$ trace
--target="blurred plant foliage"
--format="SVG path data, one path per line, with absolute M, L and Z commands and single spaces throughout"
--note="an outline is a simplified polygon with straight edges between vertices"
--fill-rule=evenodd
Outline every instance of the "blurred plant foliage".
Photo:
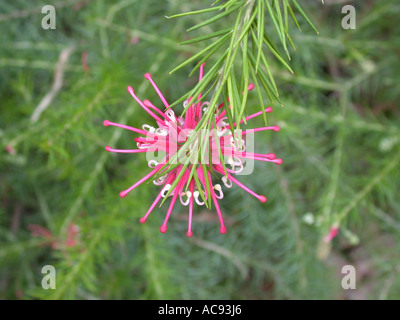
M 357 9 L 357 30 L 343 30 L 341 26 L 343 1 L 300 1 L 286 0 L 280 8 L 277 1 L 219 1 L 212 7 L 208 1 L 71 0 L 51 1 L 57 12 L 57 30 L 41 29 L 43 1 L 0 1 L 0 92 L 1 102 L 0 125 L 0 297 L 15 299 L 47 298 L 58 299 L 150 299 L 241 299 L 318 298 L 341 299 L 373 298 L 388 299 L 400 298 L 399 254 L 400 208 L 397 192 L 400 187 L 399 71 L 400 31 L 395 22 L 400 13 L 399 1 L 347 1 Z M 283 130 L 276 134 L 260 134 L 255 147 L 262 152 L 275 152 L 286 161 L 279 167 L 257 164 L 253 175 L 242 177 L 245 183 L 267 195 L 268 202 L 263 204 L 249 198 L 237 188 L 230 189 L 221 203 L 227 219 L 228 234 L 219 235 L 216 213 L 196 209 L 193 240 L 185 236 L 187 218 L 186 209 L 178 206 L 172 214 L 168 233 L 160 234 L 159 228 L 166 209 L 164 204 L 144 226 L 137 221 L 147 209 L 155 195 L 156 186 L 145 183 L 130 196 L 120 200 L 118 192 L 148 169 L 142 155 L 113 155 L 104 151 L 104 145 L 127 147 L 132 144 L 134 135 L 116 129 L 111 133 L 101 125 L 104 119 L 137 126 L 152 120 L 132 100 L 126 90 L 127 85 L 133 85 L 138 96 L 157 99 L 142 74 L 150 71 L 169 102 L 189 94 L 194 97 L 201 91 L 194 78 L 188 76 L 206 56 L 209 98 L 220 99 L 212 89 L 220 88 L 221 99 L 233 101 L 234 120 L 271 103 L 275 112 L 268 121 L 279 124 Z M 358 273 L 357 291 L 342 290 L 340 271 L 344 264 L 354 264 Z M 42 290 L 41 267 L 50 264 L 57 269 L 57 290 Z M 339 226 L 339 234 L 328 245 L 322 240 L 333 226 Z M 203 10 L 202 14 L 166 19 L 176 13 Z M 241 92 L 251 80 L 257 89 L 242 97 Z M 264 119 L 252 119 L 251 127 L 262 123 Z M 308 21 L 313 22 L 321 34 L 317 35 Z M 185 110 L 178 104 L 172 108 L 178 113 Z M 229 70 L 216 75 L 223 64 Z M 39 117 L 32 117 L 39 106 L 41 110 Z M 219 87 L 215 81 L 226 81 Z

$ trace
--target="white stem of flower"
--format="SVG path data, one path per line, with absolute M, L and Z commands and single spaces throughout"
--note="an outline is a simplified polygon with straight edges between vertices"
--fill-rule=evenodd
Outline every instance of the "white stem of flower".
M 193 192 L 193 195 L 196 203 L 201 206 L 204 205 L 204 202 L 201 202 L 199 199 L 199 194 L 200 196 L 199 190 L 198 192 L 197 190 Z
M 151 133 L 155 133 L 156 129 L 153 127 L 147 124 L 143 124 L 142 126 L 143 130 L 147 131 Z
M 192 197 L 192 193 L 189 191 L 185 192 L 180 194 L 180 200 L 181 204 L 185 206 L 189 205 L 190 199 Z M 183 201 L 182 196 L 182 195 L 186 195 L 187 197 L 186 201 Z
M 225 187 L 230 188 L 231 188 L 233 184 L 232 185 L 232 181 L 225 176 L 222 177 L 222 182 L 224 183 Z
M 215 184 L 214 187 L 215 190 L 218 191 L 218 195 L 217 193 L 216 196 L 218 199 L 222 199 L 224 196 L 222 189 L 220 184 Z
M 154 168 L 158 165 L 160 164 L 155 160 L 153 159 L 148 162 L 148 166 L 151 168 Z
M 162 136 L 166 136 L 168 135 L 168 131 L 162 128 L 157 128 L 155 132 L 156 134 Z
M 172 122 L 176 123 L 176 118 L 174 112 L 170 109 L 168 109 L 165 113 Z
M 153 180 L 153 183 L 156 185 L 161 185 L 163 184 L 165 180 L 167 175 L 165 175 L 161 177 L 156 179 L 157 180 Z
M 170 183 L 169 185 L 168 183 L 162 190 L 161 195 L 164 199 L 167 193 L 171 187 Z

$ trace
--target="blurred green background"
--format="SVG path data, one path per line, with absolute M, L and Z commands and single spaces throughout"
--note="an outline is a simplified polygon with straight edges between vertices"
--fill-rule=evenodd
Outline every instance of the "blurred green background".
M 100 0 L 44 1 L 1 0 L 0 8 L 0 299 L 56 299 L 400 299 L 400 254 L 399 250 L 400 212 L 399 195 L 400 125 L 399 95 L 400 89 L 400 30 L 396 21 L 400 15 L 400 4 L 396 0 L 320 1 L 299 1 L 319 30 L 319 36 L 300 18 L 302 33 L 292 26 L 292 36 L 297 50 L 292 52 L 293 76 L 271 59 L 283 106 L 276 104 L 268 122 L 281 125 L 282 131 L 258 133 L 255 152 L 274 152 L 285 161 L 282 166 L 257 162 L 254 174 L 239 178 L 258 193 L 267 195 L 268 202 L 263 205 L 236 186 L 226 192 L 221 204 L 228 230 L 225 235 L 220 235 L 216 212 L 196 208 L 192 239 L 186 238 L 187 208 L 176 204 L 166 235 L 158 231 L 168 207 L 157 208 L 144 226 L 137 221 L 147 210 L 158 191 L 154 184 L 144 184 L 122 200 L 117 194 L 135 182 L 149 170 L 144 155 L 109 154 L 103 150 L 105 145 L 128 149 L 134 147 L 135 133 L 102 127 L 105 119 L 138 127 L 151 121 L 125 90 L 131 84 L 140 98 L 158 101 L 155 93 L 142 76 L 149 71 L 169 102 L 178 99 L 196 83 L 196 76 L 187 78 L 194 63 L 170 76 L 168 72 L 208 43 L 178 46 L 178 42 L 218 29 L 218 23 L 189 34 L 184 30 L 206 17 L 194 16 L 166 20 L 166 15 L 209 7 L 211 1 Z M 344 290 L 341 285 L 343 265 L 354 265 L 357 273 L 357 290 Z M 56 30 L 43 30 L 41 7 L 50 3 L 56 7 Z M 57 271 L 57 289 L 42 290 L 43 265 L 54 265 Z M 356 7 L 356 30 L 343 30 L 341 8 L 346 4 Z M 322 240 L 339 220 L 339 234 L 328 244 Z M 250 92 L 248 113 L 259 111 L 256 93 Z M 248 126 L 262 126 L 262 119 L 252 119 Z M 234 16 L 223 20 L 226 28 L 233 24 Z

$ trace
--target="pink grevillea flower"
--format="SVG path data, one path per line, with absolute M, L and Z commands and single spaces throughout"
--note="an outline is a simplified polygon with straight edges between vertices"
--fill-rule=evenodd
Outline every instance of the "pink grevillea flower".
M 325 243 L 329 243 L 331 240 L 337 236 L 339 229 L 337 226 L 332 226 L 328 234 L 324 237 L 324 241 Z
M 29 224 L 28 228 L 31 232 L 31 236 L 41 238 L 45 240 L 43 245 L 47 245 L 54 249 L 61 249 L 65 247 L 74 247 L 78 244 L 78 240 L 79 232 L 80 228 L 75 224 L 71 223 L 68 228 L 65 240 L 60 239 L 53 235 L 50 230 L 46 228 L 39 225 L 33 224 Z
M 161 186 L 161 190 L 140 222 L 144 223 L 160 200 L 168 195 L 172 198 L 163 223 L 160 228 L 161 233 L 167 232 L 167 224 L 178 197 L 183 206 L 188 206 L 189 212 L 187 237 L 192 237 L 193 206 L 194 202 L 201 206 L 211 198 L 217 212 L 220 223 L 220 232 L 224 234 L 226 229 L 218 201 L 224 197 L 221 185 L 217 183 L 213 184 L 210 172 L 222 175 L 221 180 L 226 188 L 230 188 L 235 184 L 262 202 L 267 202 L 266 197 L 256 193 L 237 180 L 233 175 L 242 172 L 246 161 L 256 160 L 281 164 L 282 160 L 275 157 L 273 153 L 261 154 L 246 152 L 246 142 L 241 138 L 256 132 L 266 130 L 280 131 L 279 126 L 264 127 L 251 130 L 239 131 L 235 129 L 233 137 L 230 126 L 227 122 L 226 110 L 222 110 L 223 104 L 213 110 L 208 110 L 209 103 L 199 101 L 192 103 L 190 98 L 183 103 L 186 110 L 185 117 L 177 117 L 153 80 L 148 72 L 144 77 L 149 80 L 165 107 L 164 112 L 156 107 L 148 100 L 141 101 L 136 95 L 132 87 L 128 86 L 127 90 L 140 106 L 156 121 L 157 128 L 144 123 L 141 129 L 136 128 L 106 120 L 103 122 L 104 126 L 115 126 L 135 132 L 143 136 L 135 139 L 137 143 L 137 149 L 115 149 L 109 146 L 104 147 L 106 151 L 120 153 L 146 153 L 149 167 L 153 169 L 132 186 L 120 192 L 120 197 L 125 197 L 131 191 L 147 180 L 153 179 L 154 184 Z M 205 134 L 201 135 L 208 143 L 206 155 L 200 156 L 198 146 L 202 141 L 198 138 L 199 131 L 195 131 L 196 126 L 205 114 L 209 115 L 212 111 L 214 127 Z M 181 153 L 187 155 L 191 160 L 196 159 L 196 166 L 192 161 L 189 166 L 178 160 Z M 272 108 L 268 107 L 263 111 L 257 112 L 244 119 L 249 120 L 266 112 L 272 112 Z M 204 64 L 200 68 L 199 81 L 202 81 Z M 185 152 L 178 153 L 186 141 L 189 149 L 181 149 Z M 221 163 L 220 151 L 223 155 L 227 165 Z M 251 90 L 255 87 L 251 83 L 247 89 Z M 203 172 L 204 164 L 207 164 L 207 170 Z M 155 151 L 158 155 L 158 159 L 154 159 Z M 208 181 L 210 185 L 210 191 L 207 190 Z M 174 185 L 173 191 L 169 189 Z M 237 127 L 235 122 L 232 127 Z M 198 189 L 199 185 L 202 192 Z
M 9 145 L 8 144 L 5 148 L 8 153 L 12 155 L 15 155 L 16 153 L 16 151 L 13 146 Z

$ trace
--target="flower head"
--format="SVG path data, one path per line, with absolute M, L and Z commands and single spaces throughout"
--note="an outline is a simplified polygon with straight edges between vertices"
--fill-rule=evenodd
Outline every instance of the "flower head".
M 45 240 L 43 245 L 47 245 L 54 249 L 63 249 L 66 247 L 74 247 L 79 244 L 79 233 L 80 229 L 79 226 L 71 222 L 68 227 L 65 240 L 59 238 L 53 235 L 51 231 L 46 228 L 36 224 L 31 224 L 27 227 L 31 232 L 31 236 L 41 238 Z
M 142 135 L 135 139 L 138 148 L 132 149 L 116 149 L 106 146 L 105 150 L 109 152 L 124 153 L 146 153 L 149 167 L 153 169 L 137 182 L 127 189 L 120 192 L 120 197 L 125 197 L 134 189 L 147 180 L 152 179 L 154 184 L 160 186 L 161 190 L 144 216 L 139 220 L 143 224 L 162 198 L 171 197 L 171 201 L 160 231 L 164 233 L 167 231 L 167 224 L 178 197 L 182 205 L 189 207 L 189 218 L 187 236 L 192 237 L 193 203 L 201 206 L 208 202 L 213 202 L 220 222 L 220 232 L 224 234 L 226 229 L 218 201 L 224 197 L 221 184 L 212 182 L 211 173 L 222 175 L 221 180 L 226 188 L 231 188 L 235 184 L 262 202 L 267 202 L 266 197 L 258 194 L 244 185 L 233 176 L 242 172 L 246 161 L 256 160 L 281 164 L 283 159 L 276 158 L 274 153 L 262 154 L 246 152 L 246 136 L 259 131 L 267 130 L 280 131 L 278 126 L 263 127 L 251 130 L 236 130 L 237 124 L 232 122 L 232 129 L 227 121 L 227 111 L 231 107 L 225 108 L 223 103 L 209 111 L 209 102 L 201 102 L 201 95 L 194 103 L 191 98 L 184 102 L 185 112 L 184 116 L 176 116 L 163 95 L 153 80 L 150 74 L 146 73 L 145 78 L 149 80 L 165 107 L 164 112 L 155 106 L 148 100 L 141 101 L 136 95 L 132 87 L 128 86 L 127 90 L 137 102 L 156 122 L 156 127 L 145 124 L 139 129 L 107 120 L 103 122 L 104 126 L 114 126 L 126 129 Z M 211 130 L 198 130 L 199 123 L 206 115 L 211 121 Z M 265 112 L 272 112 L 272 108 L 268 107 L 263 111 L 258 112 L 247 117 L 240 124 Z M 200 68 L 199 82 L 203 78 L 204 63 Z M 251 90 L 255 87 L 251 83 L 247 89 Z
M 325 243 L 329 243 L 332 239 L 336 237 L 339 231 L 339 229 L 338 225 L 335 225 L 331 227 L 329 233 L 324 237 L 324 241 Z

